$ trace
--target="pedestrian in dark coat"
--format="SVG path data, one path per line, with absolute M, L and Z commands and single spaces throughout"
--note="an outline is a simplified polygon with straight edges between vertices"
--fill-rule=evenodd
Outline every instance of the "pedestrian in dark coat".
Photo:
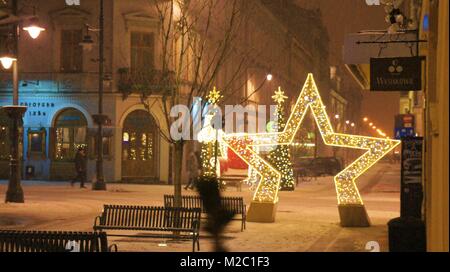
M 75 168 L 77 175 L 71 183 L 71 186 L 73 186 L 75 182 L 81 181 L 80 182 L 80 188 L 86 188 L 85 186 L 87 171 L 87 160 L 84 148 L 83 147 L 79 147 L 75 157 Z
M 188 174 L 189 178 L 188 183 L 184 188 L 185 190 L 189 189 L 193 189 L 198 178 L 199 178 L 201 171 L 201 165 L 199 159 L 199 154 L 196 152 L 192 151 L 189 155 L 188 162 Z

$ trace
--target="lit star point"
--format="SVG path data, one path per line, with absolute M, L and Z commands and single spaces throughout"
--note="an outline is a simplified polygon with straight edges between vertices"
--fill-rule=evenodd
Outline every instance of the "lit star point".
M 222 97 L 223 99 L 223 96 L 220 91 L 215 88 L 217 87 L 214 87 L 212 91 L 211 90 L 207 97 L 209 103 L 212 104 L 217 104 Z
M 276 103 L 280 104 L 284 102 L 288 97 L 284 95 L 284 91 L 281 90 L 281 87 L 278 87 L 278 90 L 274 93 L 276 94 L 272 96 L 272 98 Z

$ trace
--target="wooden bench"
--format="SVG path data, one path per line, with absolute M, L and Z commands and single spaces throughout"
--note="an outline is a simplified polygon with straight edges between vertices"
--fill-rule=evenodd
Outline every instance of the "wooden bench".
M 107 236 L 105 232 L 74 232 L 52 231 L 29 231 L 7 230 L 0 230 L 0 252 L 102 252 L 117 251 L 117 246 L 115 245 L 108 246 Z M 76 243 L 77 247 L 74 247 L 74 243 Z
M 245 175 L 225 175 L 218 178 L 218 179 L 220 182 L 221 188 L 226 189 L 228 185 L 229 186 L 231 185 L 235 187 L 236 187 L 237 191 L 240 192 L 242 191 L 242 187 L 243 181 L 249 176 Z
M 151 232 L 144 235 L 129 235 L 107 234 L 111 236 L 119 236 L 145 238 L 188 238 L 193 240 L 193 252 L 195 252 L 195 245 L 197 245 L 197 249 L 200 250 L 199 239 L 200 219 L 201 213 L 201 209 L 192 209 L 164 207 L 138 206 L 114 205 L 105 205 L 101 215 L 96 217 L 93 227 L 95 231 L 114 230 L 142 231 Z
M 241 220 L 241 232 L 246 228 L 246 206 L 242 197 L 222 197 L 221 200 L 222 205 L 225 209 L 234 213 L 237 215 L 240 215 L 240 218 L 235 218 L 234 220 Z M 200 208 L 202 213 L 202 218 L 206 220 L 206 212 L 202 202 L 200 196 L 196 195 L 182 195 L 182 208 Z M 174 207 L 174 195 L 164 195 L 164 203 L 165 207 Z

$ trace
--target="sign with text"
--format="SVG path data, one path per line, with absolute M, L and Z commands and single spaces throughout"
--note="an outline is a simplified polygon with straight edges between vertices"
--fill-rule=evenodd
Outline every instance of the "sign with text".
M 401 166 L 401 216 L 412 216 L 421 219 L 421 211 L 423 196 L 422 180 L 423 158 L 422 160 L 423 152 L 423 138 L 419 137 L 408 137 L 402 139 Z
M 371 58 L 370 63 L 370 83 L 371 91 L 417 91 L 422 89 L 422 80 L 421 57 L 400 57 L 398 58 Z

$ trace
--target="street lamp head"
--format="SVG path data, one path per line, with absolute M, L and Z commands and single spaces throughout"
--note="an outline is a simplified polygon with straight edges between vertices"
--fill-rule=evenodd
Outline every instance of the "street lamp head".
M 39 37 L 40 33 L 46 30 L 46 29 L 40 26 L 37 18 L 36 17 L 32 19 L 31 18 L 29 25 L 24 27 L 23 26 L 23 30 L 27 31 L 32 39 L 35 39 Z
M 272 81 L 273 77 L 273 75 L 269 73 L 269 75 L 268 73 L 266 77 L 267 81 Z
M 368 120 L 367 116 L 366 118 L 365 116 L 363 119 L 364 122 L 367 122 Z
M 348 126 L 350 123 L 350 121 L 348 120 L 345 122 Z
M 355 123 L 351 123 L 351 127 L 355 127 Z
M 337 113 L 335 116 L 335 119 L 339 119 L 340 117 Z
M 4 56 L 0 58 L 0 61 L 2 65 L 5 69 L 10 69 L 13 64 L 14 61 L 18 61 L 17 60 L 15 57 L 11 56 Z

